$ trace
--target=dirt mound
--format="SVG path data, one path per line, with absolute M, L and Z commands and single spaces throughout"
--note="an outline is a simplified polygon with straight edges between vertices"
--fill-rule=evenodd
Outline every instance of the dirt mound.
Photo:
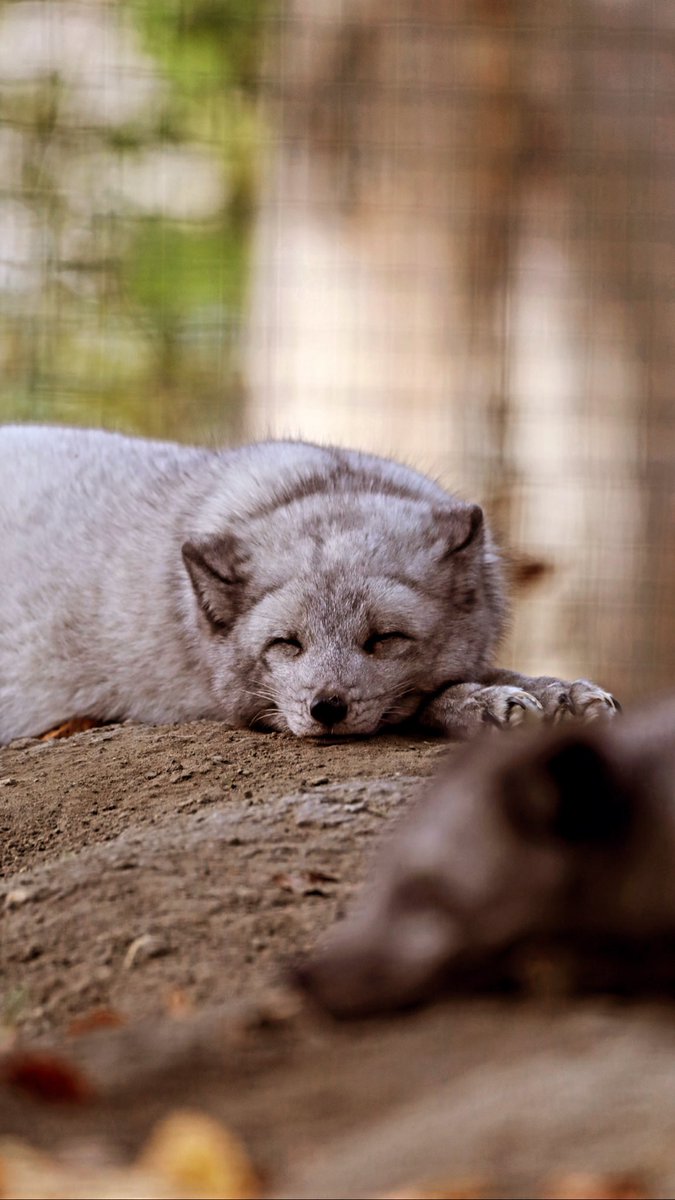
M 4 1023 L 19 1030 L 18 1050 L 30 1054 L 47 1045 L 87 1081 L 79 1102 L 54 1104 L 0 1071 L 0 1129 L 71 1157 L 84 1153 L 117 1162 L 134 1154 L 159 1116 L 186 1105 L 219 1117 L 243 1137 L 272 1194 L 280 1196 L 366 1196 L 420 1180 L 474 1179 L 482 1195 L 544 1195 L 555 1172 L 629 1173 L 646 1195 L 674 1194 L 675 1156 L 671 1115 L 675 1107 L 675 1031 L 668 1007 L 581 1002 L 452 1001 L 405 1017 L 339 1025 L 311 1011 L 280 986 L 281 966 L 309 946 L 342 910 L 367 871 L 370 851 L 446 750 L 441 743 L 400 736 L 333 744 L 306 743 L 278 735 L 229 732 L 209 723 L 174 728 L 115 727 L 83 733 L 63 743 L 22 742 L 0 751 L 0 819 L 4 873 L 1 888 Z
M 63 743 L 20 742 L 0 752 L 0 823 L 5 913 L 1 954 L 5 1016 L 29 1033 L 52 1032 L 93 1007 L 107 1006 L 134 1018 L 164 1012 L 177 988 L 189 1004 L 216 1003 L 252 995 L 279 975 L 279 965 L 309 945 L 319 929 L 328 926 L 360 878 L 365 850 L 390 814 L 415 791 L 418 776 L 428 772 L 442 749 L 438 743 L 391 737 L 369 742 L 310 743 L 275 735 L 227 731 L 215 724 L 199 723 L 178 728 L 114 727 L 80 734 Z

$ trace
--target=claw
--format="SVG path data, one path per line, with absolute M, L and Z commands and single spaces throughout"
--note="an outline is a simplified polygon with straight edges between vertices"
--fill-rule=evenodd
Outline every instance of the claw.
M 487 724 L 490 724 L 497 728 L 502 729 L 502 724 L 500 721 L 489 709 L 485 709 L 482 714 L 482 721 Z
M 480 690 L 477 696 L 472 697 L 471 703 L 481 723 L 498 729 L 518 726 L 535 718 L 540 719 L 543 714 L 543 707 L 536 697 L 524 690 L 514 687 L 497 685 L 493 687 L 486 687 Z
M 543 711 L 542 706 L 536 697 L 525 691 L 519 691 L 505 698 L 505 706 L 506 710 L 504 724 L 516 726 L 529 721 L 534 715 L 539 716 Z
M 612 717 L 622 710 L 615 697 L 585 680 L 578 680 L 571 687 L 571 698 L 573 715 L 587 722 L 591 722 L 604 717 Z

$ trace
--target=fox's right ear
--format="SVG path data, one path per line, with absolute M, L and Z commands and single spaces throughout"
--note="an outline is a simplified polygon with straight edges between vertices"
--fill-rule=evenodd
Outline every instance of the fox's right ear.
M 242 570 L 244 560 L 238 540 L 232 535 L 224 535 L 199 545 L 189 541 L 182 545 L 182 557 L 202 612 L 212 628 L 220 633 L 228 632 L 241 607 L 243 590 L 246 583 L 246 577 Z
M 441 561 L 445 561 L 467 549 L 471 546 L 479 543 L 483 534 L 484 524 L 484 512 L 478 504 L 458 503 L 451 510 L 439 512 L 437 519 L 439 528 L 442 532 L 443 540 L 443 550 L 441 556 Z

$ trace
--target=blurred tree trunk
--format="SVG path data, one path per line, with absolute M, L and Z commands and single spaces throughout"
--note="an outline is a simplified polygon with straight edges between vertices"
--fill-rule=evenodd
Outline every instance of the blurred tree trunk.
M 675 337 L 675 254 L 673 237 L 675 218 L 675 10 L 672 5 L 624 2 L 611 17 L 616 26 L 611 38 L 603 37 L 603 21 L 609 6 L 577 0 L 569 9 L 572 89 L 565 115 L 569 125 L 567 157 L 562 166 L 569 189 L 581 294 L 588 299 L 588 312 L 611 323 L 616 339 L 609 351 L 626 364 L 631 396 L 624 412 L 609 389 L 601 395 L 594 436 L 599 442 L 598 469 L 605 470 L 601 446 L 619 419 L 629 435 L 622 488 L 635 502 L 634 589 L 620 621 L 614 621 L 612 631 L 620 655 L 631 638 L 633 666 L 640 689 L 675 685 Z M 604 569 L 602 548 L 609 544 L 598 530 L 598 565 Z M 614 547 L 614 554 L 622 552 L 625 538 Z M 618 596 L 613 605 L 625 606 L 626 598 Z
M 556 567 L 522 603 L 508 650 L 521 669 L 596 674 L 623 694 L 645 690 L 675 675 L 673 488 L 675 450 L 670 395 L 673 157 L 672 10 L 636 0 L 397 0 L 289 0 L 268 70 L 270 110 L 278 131 L 260 216 L 251 316 L 250 429 L 348 442 L 400 455 L 484 503 L 510 543 Z

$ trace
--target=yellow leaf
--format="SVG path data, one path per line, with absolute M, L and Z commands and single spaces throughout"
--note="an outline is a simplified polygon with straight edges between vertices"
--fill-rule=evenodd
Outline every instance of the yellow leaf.
M 170 1115 L 157 1125 L 139 1159 L 139 1166 L 171 1181 L 180 1193 L 208 1200 L 252 1200 L 259 1195 L 258 1181 L 245 1151 L 239 1140 L 222 1125 L 207 1115 L 187 1110 L 179 1110 Z

